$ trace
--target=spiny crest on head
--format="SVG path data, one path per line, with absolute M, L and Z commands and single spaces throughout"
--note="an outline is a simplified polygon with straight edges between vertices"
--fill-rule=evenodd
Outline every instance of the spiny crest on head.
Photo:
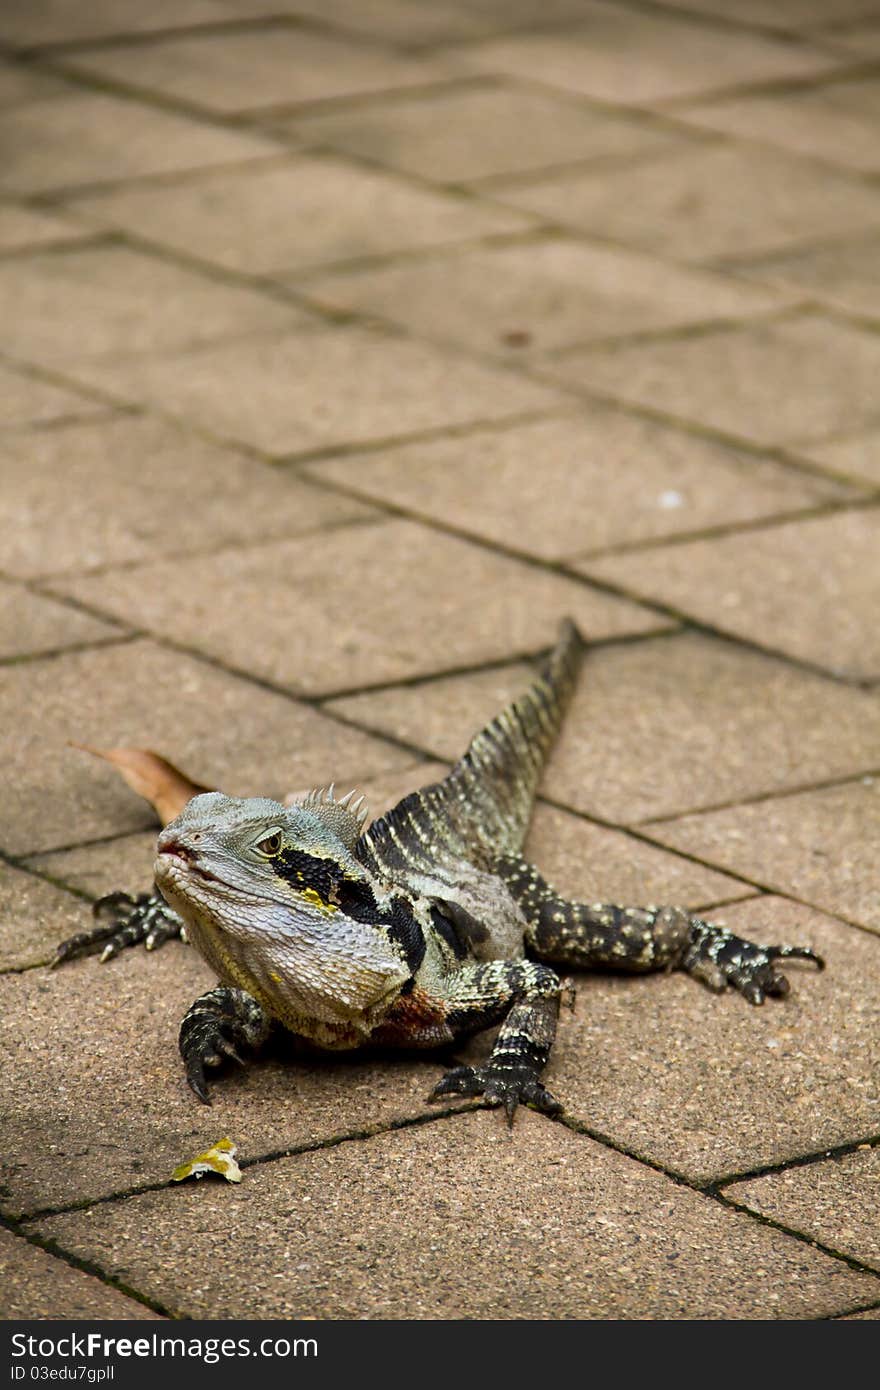
M 308 792 L 306 796 L 291 803 L 302 807 L 318 818 L 351 852 L 362 833 L 369 816 L 369 809 L 362 793 L 355 801 L 355 788 L 337 801 L 335 794 L 335 783 L 326 788 L 318 788 Z

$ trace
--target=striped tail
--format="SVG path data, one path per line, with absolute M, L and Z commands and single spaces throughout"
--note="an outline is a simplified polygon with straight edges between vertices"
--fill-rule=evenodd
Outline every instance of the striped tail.
M 481 867 L 488 867 L 500 855 L 518 855 L 525 839 L 539 782 L 572 696 L 585 644 L 573 622 L 564 620 L 557 643 L 532 685 L 473 738 L 466 752 L 445 779 L 409 795 L 365 832 L 356 849 L 357 857 L 377 871 L 392 874 L 406 868 L 427 871 L 449 860 L 466 859 Z

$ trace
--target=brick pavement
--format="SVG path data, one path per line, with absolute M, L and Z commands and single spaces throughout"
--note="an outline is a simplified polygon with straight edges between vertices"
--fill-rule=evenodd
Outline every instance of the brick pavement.
M 0 695 L 7 781 L 0 825 L 0 1119 L 0 1312 L 2 1316 L 836 1318 L 880 1316 L 876 1189 L 880 1148 L 880 1018 L 878 507 L 880 500 L 880 0 L 175 0 L 138 7 L 132 0 L 6 0 L 0 32 L 0 520 Z M 567 611 L 595 644 L 532 827 L 533 854 L 567 893 L 710 909 L 751 937 L 813 943 L 829 958 L 825 975 L 792 969 L 792 996 L 752 1011 L 739 996 L 714 997 L 683 976 L 581 979 L 575 1011 L 564 1014 L 548 1080 L 567 1108 L 560 1124 L 522 1112 L 510 1137 L 497 1114 L 426 1107 L 438 1059 L 269 1060 L 218 1084 L 210 1113 L 183 1086 L 175 1042 L 180 1015 L 211 975 L 182 945 L 46 972 L 54 942 L 86 923 L 88 898 L 148 882 L 153 833 L 146 805 L 66 741 L 156 746 L 205 782 L 274 795 L 330 778 L 365 786 L 378 808 L 430 777 L 514 690 Z M 171 1188 L 170 1168 L 227 1132 L 240 1146 L 245 1182 Z

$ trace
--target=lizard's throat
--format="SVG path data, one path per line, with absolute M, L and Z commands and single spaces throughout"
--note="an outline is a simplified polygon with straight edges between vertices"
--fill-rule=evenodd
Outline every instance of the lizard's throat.
M 180 863 L 163 864 L 161 856 L 156 865 L 157 884 L 170 904 L 186 922 L 188 939 L 224 983 L 247 991 L 289 1029 L 325 1046 L 356 1046 L 363 1043 L 391 1007 L 409 975 L 400 958 L 374 928 L 345 917 L 342 912 L 289 903 L 235 890 L 215 877 L 207 877 Z

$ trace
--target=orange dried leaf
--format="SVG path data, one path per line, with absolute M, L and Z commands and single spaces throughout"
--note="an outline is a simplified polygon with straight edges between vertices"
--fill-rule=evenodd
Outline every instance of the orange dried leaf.
M 125 747 L 106 750 L 75 743 L 70 745 L 109 762 L 114 766 L 132 790 L 150 802 L 156 811 L 162 824 L 167 824 L 177 816 L 192 797 L 212 789 L 194 782 L 167 760 L 151 750 Z

